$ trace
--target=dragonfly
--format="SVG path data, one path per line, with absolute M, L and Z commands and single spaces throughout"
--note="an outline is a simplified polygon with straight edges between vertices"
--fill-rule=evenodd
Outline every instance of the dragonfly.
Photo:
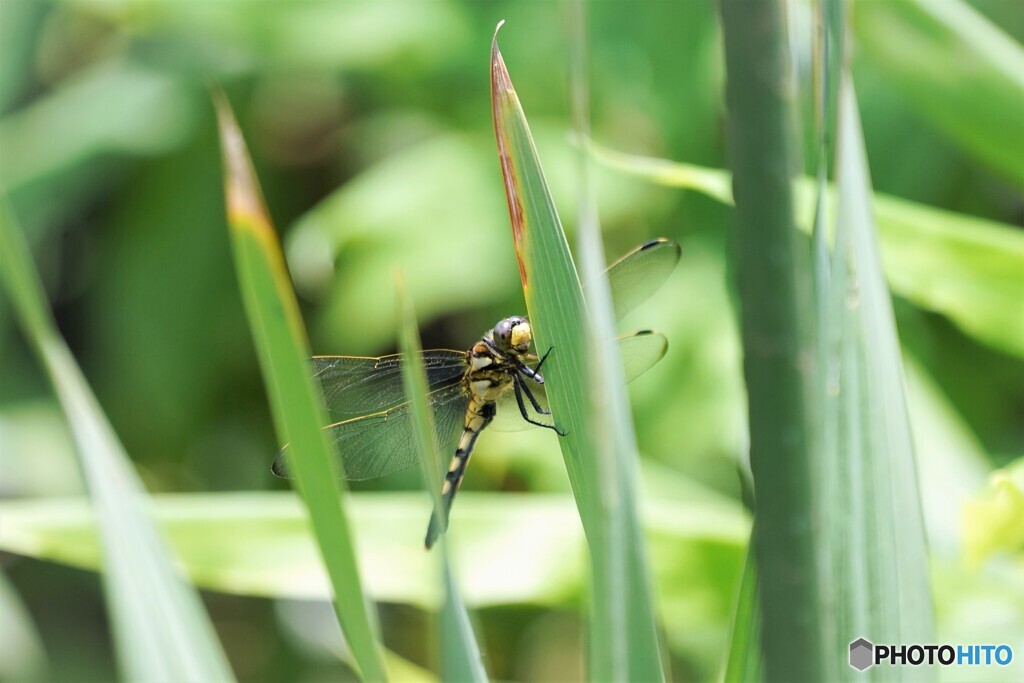
M 447 529 L 450 510 L 481 432 L 488 427 L 506 432 L 538 426 L 564 435 L 550 417 L 542 369 L 552 350 L 539 357 L 530 351 L 534 331 L 524 316 L 510 316 L 498 322 L 467 350 L 434 349 L 422 351 L 419 357 L 426 371 L 428 388 L 426 402 L 433 414 L 438 454 L 452 456 L 441 486 L 441 510 L 433 511 L 424 544 L 430 549 Z M 332 422 L 325 427 L 340 459 L 339 473 L 349 480 L 364 480 L 383 476 L 417 465 L 418 457 L 410 405 L 405 396 L 401 371 L 408 358 L 400 353 L 378 357 L 314 356 L 311 360 L 313 374 Z M 612 292 L 614 314 L 619 320 L 658 290 L 678 262 L 682 250 L 676 242 L 661 238 L 641 245 L 612 264 L 606 272 Z M 660 361 L 668 347 L 663 335 L 645 329 L 617 339 L 627 383 Z M 279 477 L 290 478 L 287 446 L 273 461 L 272 472 Z

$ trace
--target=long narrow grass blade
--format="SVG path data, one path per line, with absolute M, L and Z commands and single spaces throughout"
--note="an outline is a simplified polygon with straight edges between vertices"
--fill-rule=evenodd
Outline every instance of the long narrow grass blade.
M 444 572 L 445 597 L 440 616 L 441 666 L 440 679 L 444 681 L 463 681 L 482 682 L 488 680 L 470 618 L 455 580 L 455 573 L 446 555 L 442 560 Z
M 595 600 L 591 658 L 594 675 L 610 672 L 612 680 L 645 681 L 664 680 L 653 608 L 646 550 L 637 512 L 639 454 L 627 392 L 622 391 L 626 373 L 614 339 L 615 323 L 625 312 L 650 296 L 673 270 L 681 254 L 677 244 L 664 241 L 651 241 L 612 265 L 607 272 L 590 161 L 584 149 L 577 154 L 578 188 L 578 244 L 587 301 L 585 321 L 589 352 L 587 356 L 591 390 L 587 416 L 596 448 L 594 454 L 601 490 L 603 507 L 601 556 L 593 557 L 594 592 L 605 596 Z M 590 136 L 587 28 L 586 12 L 582 0 L 575 0 L 570 20 L 572 117 L 576 133 L 585 138 Z M 610 282 L 614 274 L 621 295 L 614 299 Z M 627 265 L 642 263 L 646 276 Z M 629 301 L 630 291 L 638 298 Z M 611 643 L 609 651 L 600 649 Z
M 1024 188 L 1024 117 L 1021 112 L 1024 99 L 1024 47 L 968 3 L 961 0 L 902 0 L 898 2 L 851 2 L 853 24 L 860 48 L 868 59 L 878 62 L 878 76 L 887 80 L 915 106 L 920 113 L 976 157 L 1000 172 L 1020 188 Z
M 586 361 L 587 350 L 583 314 L 584 303 L 582 291 L 569 248 L 553 205 L 523 113 L 494 37 L 491 64 L 492 104 L 499 158 L 506 189 L 521 280 L 528 310 L 535 331 L 537 349 L 542 353 L 554 350 L 544 369 L 548 395 L 556 422 L 565 435 L 560 441 L 570 480 L 588 536 L 596 531 L 600 502 L 595 474 L 589 464 L 592 445 L 585 418 L 588 372 Z
M 735 271 L 738 283 L 750 430 L 750 462 L 756 492 L 756 518 L 753 550 L 757 561 L 762 620 L 761 639 L 765 676 L 770 680 L 825 680 L 826 665 L 822 658 L 820 624 L 824 621 L 815 572 L 816 556 L 812 524 L 813 404 L 808 401 L 811 384 L 805 358 L 813 358 L 813 310 L 809 296 L 812 282 L 807 245 L 797 231 L 793 203 L 790 115 L 787 94 L 792 86 L 786 39 L 784 4 L 779 0 L 751 3 L 741 0 L 723 0 L 721 6 L 727 73 L 728 127 L 736 202 Z
M 442 503 L 440 489 L 444 471 L 438 458 L 435 426 L 426 402 L 427 390 L 427 378 L 420 354 L 422 350 L 412 303 L 401 278 L 397 276 L 398 308 L 401 314 L 400 342 L 399 349 L 411 361 L 402 365 L 402 377 L 405 393 L 411 403 L 416 439 L 424 485 L 433 502 L 433 516 L 429 526 L 445 529 L 447 525 L 447 513 Z M 480 656 L 480 652 L 469 617 L 455 581 L 449 559 L 446 539 L 442 537 L 437 546 L 445 595 L 440 614 L 440 633 L 441 681 L 486 681 L 487 677 Z
M 733 616 L 732 634 L 722 683 L 759 683 L 762 679 L 760 645 L 760 631 L 761 617 L 757 588 L 756 565 L 752 548 L 748 547 L 747 555 Z
M 399 340 L 399 350 L 409 361 L 402 364 L 402 380 L 405 394 L 412 408 L 413 425 L 424 488 L 433 502 L 433 518 L 430 522 L 431 526 L 437 525 L 442 529 L 447 528 L 447 516 L 443 508 L 439 482 L 443 479 L 443 471 L 439 457 L 435 425 L 427 405 L 428 383 L 421 356 L 422 351 L 413 304 L 405 289 L 404 280 L 400 273 L 396 273 L 395 279 L 400 317 Z
M 172 558 L 148 514 L 148 498 L 126 452 L 108 422 L 59 332 L 44 299 L 43 289 L 24 238 L 16 226 L 5 201 L 0 197 L 0 276 L 28 338 L 47 373 L 65 413 L 74 438 L 100 530 L 103 559 L 103 582 L 114 635 L 114 643 L 123 675 L 130 680 L 164 681 L 233 680 L 231 670 L 197 592 L 176 573 Z
M 591 676 L 599 680 L 656 680 L 663 679 L 650 599 L 646 563 L 634 500 L 636 448 L 626 402 L 621 393 L 622 370 L 615 349 L 601 348 L 600 341 L 614 338 L 608 282 L 595 279 L 590 288 L 591 304 L 602 310 L 603 324 L 594 325 L 587 319 L 579 279 L 530 134 L 529 127 L 495 39 L 491 59 L 492 102 L 496 137 L 525 298 L 540 353 L 554 349 L 544 368 L 548 394 L 556 425 L 564 432 L 560 444 L 590 549 L 593 610 L 590 635 Z M 599 246 L 587 256 L 597 279 L 601 277 L 604 261 Z
M 0 680 L 11 681 L 40 681 L 48 679 L 46 655 L 42 645 L 42 639 L 25 605 L 4 572 L 0 570 L 0 612 L 5 616 L 0 622 Z
M 834 348 L 840 343 L 830 332 L 837 314 L 836 303 L 831 295 L 835 279 L 842 279 L 845 270 L 840 268 L 834 273 L 830 247 L 834 197 L 828 185 L 829 174 L 835 154 L 835 135 L 837 119 L 838 79 L 841 72 L 843 32 L 843 8 L 840 0 L 818 0 L 814 6 L 819 19 L 815 32 L 815 45 L 820 66 L 814 84 L 816 89 L 818 165 L 814 187 L 815 203 L 811 241 L 815 307 L 815 377 L 818 405 L 823 407 L 817 427 L 812 433 L 814 451 L 818 453 L 817 468 L 811 472 L 814 480 L 823 482 L 828 475 L 826 445 L 835 441 L 838 428 L 838 412 L 829 408 L 835 403 L 829 389 L 837 369 Z M 826 595 L 835 587 L 822 578 L 831 575 L 831 558 L 823 552 L 818 573 L 822 595 Z M 825 643 L 834 636 L 833 623 L 821 626 Z
M 876 192 L 873 201 L 885 275 L 893 292 L 923 308 L 943 314 L 968 334 L 982 342 L 1016 356 L 1024 356 L 1024 316 L 1006 316 L 1005 311 L 1020 310 L 1020 292 L 1024 290 L 1024 233 L 1010 225 L 938 209 Z M 653 182 L 697 191 L 726 204 L 733 204 L 730 174 L 726 171 L 661 159 L 623 154 L 590 144 L 591 151 L 601 162 L 625 172 L 646 177 Z M 815 198 L 814 180 L 802 177 L 796 184 L 797 225 L 806 231 L 811 230 Z M 828 203 L 835 204 L 834 188 L 830 187 Z
M 374 635 L 375 625 L 363 596 L 352 547 L 351 534 L 334 466 L 333 454 L 320 428 L 327 423 L 308 371 L 309 348 L 278 240 L 271 224 L 239 128 L 225 99 L 219 94 L 216 101 L 225 171 L 227 215 L 241 290 L 268 392 L 277 434 L 290 448 L 292 473 L 310 514 L 313 529 L 334 589 L 334 605 L 341 627 L 365 680 L 385 680 L 384 669 Z
M 813 518 L 823 520 L 819 533 L 822 585 L 831 586 L 829 621 L 823 624 L 826 660 L 831 667 L 824 676 L 834 679 L 863 677 L 846 666 L 849 644 L 858 637 L 885 643 L 933 643 L 935 632 L 925 536 L 909 420 L 906 406 L 901 356 L 890 297 L 881 272 L 871 213 L 871 192 L 852 82 L 846 72 L 840 88 L 837 179 L 839 184 L 838 222 L 824 341 L 830 360 L 818 388 L 827 424 L 836 425 L 821 440 L 818 510 Z M 909 670 L 892 669 L 883 673 L 886 678 L 917 676 Z
M 290 492 L 239 492 L 211 494 L 155 494 L 153 512 L 186 572 L 199 587 L 235 595 L 316 600 L 329 599 L 332 587 L 321 563 L 303 504 Z M 574 502 L 569 495 L 464 492 L 459 493 L 458 545 L 449 548 L 466 603 L 479 608 L 521 603 L 551 607 L 577 603 L 585 580 L 585 543 Z M 382 602 L 405 603 L 434 611 L 441 603 L 439 583 L 422 580 L 431 574 L 435 553 L 422 550 L 423 529 L 432 509 L 422 492 L 351 493 L 349 510 L 356 527 L 367 592 Z M 683 576 L 720 586 L 720 567 L 738 565 L 750 533 L 749 520 L 739 506 L 715 499 L 681 501 L 665 493 L 644 498 L 645 531 L 652 539 L 653 552 L 663 560 L 657 565 L 662 594 L 671 593 L 674 599 L 659 603 L 666 608 L 688 598 L 691 588 L 678 582 Z M 90 570 L 102 567 L 96 520 L 85 499 L 75 498 L 0 500 L 0 550 Z M 691 558 L 712 546 L 721 561 L 695 568 Z M 693 627 L 677 620 L 684 630 Z

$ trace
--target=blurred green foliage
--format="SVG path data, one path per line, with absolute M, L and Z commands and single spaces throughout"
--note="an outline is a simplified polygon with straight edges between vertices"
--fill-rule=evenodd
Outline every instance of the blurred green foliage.
M 401 267 L 421 320 L 424 346 L 463 348 L 503 316 L 524 312 L 493 138 L 488 91 L 488 52 L 494 24 L 507 19 L 501 41 L 563 221 L 570 231 L 575 222 L 573 151 L 567 129 L 567 32 L 561 7 L 549 3 L 347 2 L 3 1 L 0 9 L 0 180 L 32 244 L 62 331 L 148 488 L 156 492 L 285 490 L 268 472 L 277 447 L 229 253 L 214 119 L 206 87 L 220 82 L 237 109 L 275 224 L 280 228 L 315 353 L 375 354 L 393 350 L 396 325 L 392 272 Z M 657 296 L 627 319 L 624 329 L 655 326 L 671 340 L 667 358 L 630 387 L 644 469 L 652 563 L 673 679 L 712 679 L 722 667 L 743 554 L 737 542 L 663 543 L 674 516 L 702 511 L 695 498 L 709 496 L 742 519 L 738 470 L 746 455 L 745 401 L 732 299 L 725 271 L 732 209 L 713 200 L 604 169 L 595 178 L 607 253 L 612 258 L 652 236 L 671 236 L 683 244 L 683 264 Z M 943 316 L 896 296 L 896 314 L 909 364 L 910 405 L 935 568 L 940 639 L 1021 630 L 1021 610 L 994 609 L 1016 580 L 997 557 L 967 575 L 960 564 L 959 517 L 952 508 L 982 490 L 987 472 L 1019 456 L 1024 442 L 1024 361 L 970 338 Z M 590 8 L 590 66 L 594 138 L 612 149 L 724 168 L 722 50 L 714 0 L 593 4 Z M 1024 199 L 1002 151 L 973 144 L 982 133 L 935 110 L 944 101 L 906 89 L 891 62 L 914 48 L 918 24 L 903 20 L 885 52 L 871 51 L 874 26 L 864 14 L 853 24 L 854 72 L 874 186 L 878 192 L 1019 227 L 1024 220 Z M 460 581 L 492 587 L 489 600 L 466 588 L 489 674 L 496 679 L 548 680 L 579 676 L 583 655 L 576 589 L 565 577 L 547 577 L 540 594 L 496 597 L 516 569 L 490 561 L 517 537 L 518 560 L 554 555 L 516 536 L 547 518 L 540 514 L 507 531 L 499 524 L 518 505 L 512 495 L 485 498 L 484 546 L 460 570 Z M 7 498 L 65 495 L 81 489 L 60 413 L 4 299 L 0 300 L 0 494 Z M 316 605 L 283 590 L 244 592 L 278 596 L 277 601 L 207 592 L 207 604 L 239 680 L 306 680 L 345 676 L 336 631 L 318 629 Z M 110 679 L 114 664 L 96 575 L 3 553 L 0 564 L 22 609 L 20 635 L 41 641 L 53 680 Z M 554 436 L 541 431 L 482 436 L 465 489 L 569 494 Z M 424 667 L 422 604 L 392 593 L 381 608 L 385 646 Z M 973 6 L 1018 52 L 1024 35 L 1024 8 L 1011 0 L 978 0 Z M 309 546 L 288 546 L 290 529 L 250 520 L 259 533 L 285 535 L 244 562 L 309 558 Z M 367 534 L 419 540 L 425 515 L 418 511 L 410 530 L 396 511 L 393 526 Z M 418 487 L 415 470 L 359 486 L 367 490 Z M 453 533 L 473 538 L 471 494 L 454 511 Z M 809 44 L 793 53 L 809 113 Z M 183 541 L 202 559 L 204 534 L 186 534 Z M 807 3 L 789 3 L 799 26 L 810 20 Z M 314 578 L 297 578 L 308 599 Z M 1024 314 L 1009 303 L 1007 325 Z

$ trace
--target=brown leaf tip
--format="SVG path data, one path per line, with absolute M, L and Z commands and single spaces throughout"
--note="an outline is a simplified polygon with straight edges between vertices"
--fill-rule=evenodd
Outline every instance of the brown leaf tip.
M 525 218 L 516 184 L 516 175 L 514 161 L 508 149 L 508 142 L 504 125 L 504 116 L 510 114 L 515 117 L 516 95 L 497 42 L 497 35 L 504 23 L 503 19 L 497 24 L 492 42 L 491 61 L 492 112 L 499 158 L 508 202 L 518 264 L 523 288 L 527 288 L 527 272 L 522 253 L 522 241 L 526 229 Z
M 220 89 L 214 89 L 212 95 L 217 115 L 225 173 L 226 195 L 229 216 L 247 216 L 258 219 L 262 222 L 266 220 L 266 213 L 262 203 L 262 198 L 251 168 L 244 139 L 227 98 Z
M 514 92 L 510 78 L 497 42 L 497 35 L 506 20 L 502 20 L 497 24 L 492 41 L 491 60 L 491 70 L 492 96 L 496 97 L 500 95 Z

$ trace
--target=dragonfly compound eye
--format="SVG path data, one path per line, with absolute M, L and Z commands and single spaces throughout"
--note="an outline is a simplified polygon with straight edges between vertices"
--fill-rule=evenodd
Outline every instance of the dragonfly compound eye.
M 497 341 L 506 346 L 510 343 L 510 339 L 514 322 L 512 319 L 504 319 L 498 323 L 493 330 L 493 335 Z

